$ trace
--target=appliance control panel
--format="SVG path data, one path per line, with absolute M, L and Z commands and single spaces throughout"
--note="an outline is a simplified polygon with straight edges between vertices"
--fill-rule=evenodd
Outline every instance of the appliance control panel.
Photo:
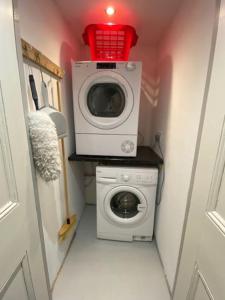
M 88 69 L 93 70 L 94 73 L 96 70 L 105 71 L 110 70 L 114 71 L 119 70 L 127 72 L 125 73 L 135 71 L 136 69 L 141 68 L 141 62 L 133 61 L 116 61 L 118 62 L 100 61 L 96 62 L 94 61 L 76 61 L 78 62 L 74 62 L 73 66 L 74 68 L 78 68 L 86 70 Z
M 116 183 L 132 185 L 157 185 L 158 179 L 158 169 L 154 168 L 137 168 L 109 167 L 105 167 L 101 166 L 103 167 L 97 167 L 96 170 L 96 178 L 97 182 L 101 182 L 107 184 L 112 184 Z
M 96 68 L 99 69 L 116 69 L 116 63 L 112 62 L 99 62 L 97 63 L 96 64 Z
M 154 184 L 155 182 L 155 176 L 150 174 L 137 174 L 135 179 L 136 179 L 137 184 Z
M 152 174 L 138 173 L 140 172 L 136 173 L 137 174 L 123 172 L 123 173 L 120 174 L 120 182 L 133 184 L 142 185 L 153 185 L 157 184 L 157 178 L 156 174 Z

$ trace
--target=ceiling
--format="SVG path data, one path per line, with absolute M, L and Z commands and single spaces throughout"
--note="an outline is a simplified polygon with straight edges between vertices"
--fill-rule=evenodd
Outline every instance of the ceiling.
M 150 45 L 155 45 L 171 22 L 178 8 L 178 6 L 181 0 L 108 0 L 55 0 L 58 4 L 62 12 L 72 27 L 72 28 L 77 36 L 81 37 L 86 25 L 93 23 L 101 23 L 110 22 L 124 24 L 128 24 L 134 26 L 139 36 L 139 43 Z M 110 17 L 106 15 L 104 9 L 110 5 L 114 6 L 116 10 L 116 14 L 114 16 Z

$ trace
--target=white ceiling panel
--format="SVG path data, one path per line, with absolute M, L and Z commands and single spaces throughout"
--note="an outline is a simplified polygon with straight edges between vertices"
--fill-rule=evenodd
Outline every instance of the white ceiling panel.
M 139 43 L 142 43 L 146 45 L 155 45 L 171 22 L 177 10 L 181 0 L 114 0 L 110 1 L 104 0 L 55 0 L 58 4 L 65 17 L 69 22 L 77 36 L 81 37 L 86 25 L 93 23 L 101 23 L 110 22 L 131 25 L 135 27 L 139 36 Z M 116 14 L 114 16 L 110 17 L 106 15 L 104 9 L 110 5 L 114 6 L 116 10 Z

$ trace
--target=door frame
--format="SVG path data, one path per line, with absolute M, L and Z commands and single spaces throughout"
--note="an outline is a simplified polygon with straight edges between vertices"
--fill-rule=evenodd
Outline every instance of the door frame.
M 212 71 L 214 59 L 218 30 L 220 9 L 222 0 L 211 0 L 215 1 L 216 7 L 216 14 L 215 18 L 211 44 L 210 54 L 207 74 L 203 99 L 203 102 L 201 110 L 199 126 L 194 158 L 192 167 L 192 171 L 190 183 L 188 192 L 186 208 L 184 222 L 182 233 L 181 241 L 178 258 L 178 262 L 176 267 L 176 271 L 175 278 L 173 286 L 171 293 L 173 299 L 175 292 L 176 287 L 178 280 L 178 276 L 179 270 L 181 263 L 181 259 L 183 251 L 185 238 L 186 229 L 187 229 L 189 215 L 190 209 L 192 202 L 192 195 L 194 184 L 197 165 L 199 156 L 201 140 L 203 129 L 207 104 L 208 100 L 208 96 L 210 85 Z
M 29 112 L 27 102 L 28 104 L 26 90 L 25 77 L 23 65 L 23 59 L 21 43 L 20 25 L 18 7 L 18 0 L 12 0 L 13 10 L 14 27 L 15 33 L 15 39 L 17 55 L 19 73 L 21 90 L 22 97 L 22 101 L 24 116 L 28 145 L 30 162 L 31 170 L 31 178 L 30 183 L 33 187 L 35 205 L 38 227 L 38 231 L 40 239 L 41 246 L 41 250 L 43 262 L 44 267 L 45 277 L 48 293 L 49 300 L 53 299 L 52 298 L 48 269 L 47 264 L 47 260 L 45 247 L 44 236 L 42 221 L 41 211 L 40 204 L 35 168 L 32 156 L 32 152 L 29 134 L 28 120 L 27 116 Z

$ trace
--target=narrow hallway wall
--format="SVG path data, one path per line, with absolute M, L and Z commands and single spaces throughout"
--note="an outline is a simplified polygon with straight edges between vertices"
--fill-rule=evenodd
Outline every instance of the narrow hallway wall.
M 51 0 L 18 0 L 21 38 L 23 38 L 60 66 L 65 69 L 65 76 L 62 81 L 62 109 L 67 118 L 68 124 L 68 136 L 65 140 L 65 151 L 67 156 L 74 151 L 74 131 L 71 78 L 71 59 L 77 59 L 80 49 L 79 43 L 73 35 L 55 3 Z M 65 220 L 63 181 L 63 174 L 60 179 L 51 183 L 47 183 L 38 177 L 38 185 L 41 209 L 43 221 L 45 243 L 50 281 L 51 285 L 53 283 L 65 256 L 74 232 L 73 229 L 67 239 L 63 242 L 58 242 L 58 231 Z M 67 163 L 68 174 L 69 200 L 70 201 L 71 213 L 76 213 L 79 220 L 84 206 L 83 185 L 83 165 L 78 163 L 74 164 Z M 25 71 L 28 97 L 29 101 L 28 106 L 31 111 L 33 108 L 32 101 L 29 89 L 28 80 L 29 69 L 26 64 Z M 34 74 L 41 101 L 40 84 L 40 70 L 33 68 Z M 44 74 L 46 82 L 51 78 L 48 75 Z
M 152 89 L 154 83 L 157 79 L 156 69 L 157 65 L 157 48 L 149 45 L 145 45 L 143 39 L 142 41 L 141 36 L 136 46 L 131 49 L 131 53 L 130 60 L 142 61 L 142 80 L 144 80 L 149 87 L 149 89 Z M 143 85 L 142 87 L 140 103 L 139 124 L 139 144 L 147 145 L 150 146 L 152 137 L 152 133 L 153 107 L 145 95 L 143 91 Z
M 161 140 L 165 159 L 165 180 L 161 202 L 157 212 L 156 232 L 155 233 L 158 246 L 161 257 L 171 290 L 173 288 L 178 258 L 187 201 L 188 193 L 192 170 L 201 112 L 208 69 L 213 27 L 215 18 L 216 8 L 216 1 L 208 0 L 185 0 L 177 14 L 171 27 L 160 44 L 159 51 L 159 71 L 161 79 L 160 95 L 158 106 L 154 111 L 154 116 L 153 133 L 161 132 L 162 136 Z

